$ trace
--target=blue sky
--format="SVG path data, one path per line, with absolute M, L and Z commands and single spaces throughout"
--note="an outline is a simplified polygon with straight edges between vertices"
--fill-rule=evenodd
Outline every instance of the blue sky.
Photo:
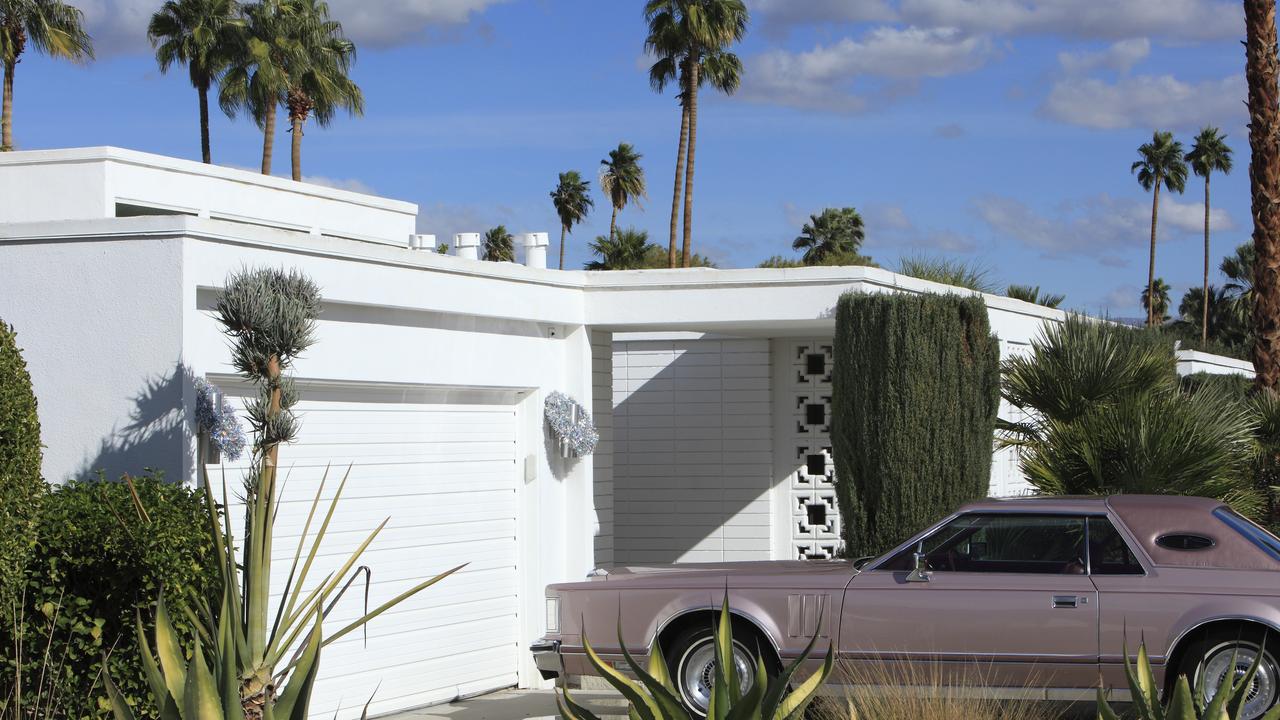
M 865 215 L 866 253 L 890 269 L 902 255 L 944 255 L 984 265 L 997 282 L 1032 284 L 1067 294 L 1070 307 L 1138 316 L 1138 293 L 1145 284 L 1150 201 L 1128 169 L 1154 128 L 1173 130 L 1185 142 L 1206 122 L 1222 127 L 1236 151 L 1236 171 L 1213 179 L 1214 264 L 1250 235 L 1242 16 L 1239 2 L 1210 0 L 748 0 L 753 23 L 739 51 L 747 68 L 742 90 L 732 98 L 702 96 L 697 164 L 695 248 L 725 267 L 752 266 L 772 254 L 785 254 L 807 216 L 827 206 L 855 206 Z M 366 115 L 321 129 L 309 125 L 304 142 L 304 171 L 310 179 L 419 203 L 419 229 L 441 237 L 504 223 L 510 229 L 559 231 L 548 197 L 559 171 L 575 168 L 594 181 L 600 159 L 621 140 L 643 152 L 650 191 L 642 209 L 628 207 L 619 218 L 665 244 L 679 117 L 673 97 L 649 90 L 642 47 L 645 30 L 639 0 L 329 0 L 361 50 L 354 74 L 366 94 Z M 95 0 L 81 3 L 99 46 L 99 60 L 82 67 L 27 56 L 16 77 L 15 139 L 21 148 L 111 145 L 198 159 L 197 98 L 181 70 L 161 76 L 141 33 L 158 0 Z M 1174 285 L 1174 304 L 1187 287 L 1200 284 L 1203 182 L 1193 177 L 1184 196 L 1162 197 L 1157 273 Z M 214 116 L 214 162 L 251 168 L 259 164 L 261 136 L 251 122 Z M 567 256 L 575 267 L 588 259 L 587 240 L 608 230 L 607 202 L 597 194 L 597 211 L 571 237 Z M 288 135 L 277 136 L 276 173 L 288 173 Z

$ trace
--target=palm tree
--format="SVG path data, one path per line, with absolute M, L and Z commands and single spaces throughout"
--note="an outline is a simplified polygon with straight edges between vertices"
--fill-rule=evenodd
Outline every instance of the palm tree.
M 92 41 L 83 26 L 83 14 L 79 9 L 59 0 L 0 0 L 0 61 L 4 69 L 2 110 L 0 110 L 0 151 L 12 151 L 14 147 L 12 132 L 14 73 L 28 44 L 38 51 L 55 58 L 62 58 L 78 62 L 93 58 Z
M 297 52 L 285 58 L 285 67 L 289 82 L 283 101 L 288 111 L 292 136 L 292 176 L 295 181 L 302 180 L 301 145 L 304 124 L 311 115 L 321 127 L 327 127 L 339 110 L 346 110 L 351 116 L 363 115 L 363 96 L 359 87 L 350 79 L 349 74 L 356 52 L 355 45 L 344 36 L 341 23 L 330 18 L 328 6 L 324 0 L 290 0 L 295 16 L 288 24 L 291 39 L 298 44 Z
M 1010 284 L 1005 292 L 1006 296 L 1015 299 L 1040 305 L 1051 308 L 1058 308 L 1065 299 L 1065 295 L 1059 294 L 1042 293 L 1040 286 Z
M 1204 260 L 1202 296 L 1209 296 L 1210 232 L 1210 177 L 1213 172 L 1229 174 L 1232 168 L 1232 150 L 1225 142 L 1225 137 L 1217 127 L 1205 126 L 1194 140 L 1191 151 L 1187 154 L 1185 159 L 1196 175 L 1204 178 L 1205 184 L 1204 213 Z M 1202 342 L 1207 341 L 1209 325 L 1209 303 L 1201 303 L 1203 312 L 1201 320 Z
M 599 236 L 589 246 L 593 254 L 598 255 L 599 259 L 588 262 L 584 267 L 589 270 L 618 270 L 641 269 L 646 267 L 646 256 L 650 248 L 657 247 L 648 243 L 648 233 L 633 228 L 614 231 L 609 237 Z
M 689 102 L 692 95 L 688 86 L 689 80 L 696 75 L 700 87 L 708 83 L 714 88 L 726 94 L 733 94 L 738 89 L 743 69 L 741 61 L 736 54 L 722 48 L 709 49 L 699 54 L 700 62 L 696 72 L 691 72 L 690 35 L 678 2 L 661 2 L 654 0 L 649 5 L 649 34 L 645 42 L 645 50 L 658 58 L 650 68 L 650 84 L 656 92 L 662 92 L 668 84 L 676 83 L 678 88 L 677 101 L 681 111 L 681 118 L 671 214 L 668 253 L 668 267 L 677 267 L 676 243 L 686 159 L 688 154 L 691 116 Z
M 623 142 L 610 152 L 607 158 L 601 161 L 599 180 L 600 188 L 609 198 L 612 208 L 612 214 L 610 228 L 610 238 L 616 231 L 616 220 L 618 212 L 634 199 L 639 206 L 639 198 L 646 196 L 646 185 L 644 173 L 638 161 L 643 157 L 628 143 Z
M 1206 294 L 1203 288 L 1190 288 L 1184 295 L 1179 304 L 1178 311 L 1180 322 L 1201 330 L 1202 343 L 1212 340 L 1228 345 L 1235 345 L 1242 341 L 1246 334 L 1244 324 L 1238 321 L 1234 300 L 1228 288 L 1210 285 Z
M 1223 288 L 1228 294 L 1231 313 L 1234 321 L 1241 329 L 1241 333 L 1247 340 L 1252 341 L 1252 331 L 1254 298 L 1253 283 L 1256 252 L 1254 243 L 1250 241 L 1239 245 L 1233 254 L 1225 257 L 1219 266 L 1220 272 L 1228 279 Z
M 1132 164 L 1131 172 L 1137 173 L 1137 179 L 1144 190 L 1153 191 L 1153 203 L 1151 227 L 1148 286 L 1147 293 L 1154 293 L 1156 277 L 1154 273 L 1160 189 L 1162 185 L 1171 191 L 1182 193 L 1185 187 L 1187 168 L 1181 143 L 1173 139 L 1172 133 L 1155 131 L 1151 142 L 1144 144 L 1138 148 L 1140 159 Z M 1156 317 L 1148 308 L 1148 324 L 1156 324 Z
M 682 265 L 688 268 L 691 254 L 694 174 L 697 141 L 698 91 L 705 81 L 702 76 L 704 69 L 712 76 L 712 85 L 727 93 L 737 90 L 742 70 L 741 61 L 726 48 L 745 37 L 749 13 L 742 0 L 647 0 L 644 14 L 650 26 L 645 48 L 659 56 L 659 64 L 665 57 L 671 60 L 660 68 L 656 63 L 651 72 L 651 81 L 657 90 L 674 78 L 678 80 L 681 91 L 681 140 L 688 139 L 683 152 L 678 151 L 677 178 L 680 172 L 680 160 L 684 158 L 684 205 Z M 655 70 L 664 81 L 654 84 Z M 680 192 L 678 178 L 675 193 Z M 677 204 L 673 198 L 673 212 Z
M 219 104 L 228 117 L 233 117 L 241 110 L 246 111 L 263 131 L 262 174 L 271 175 L 277 110 L 289 87 L 287 66 L 303 61 L 297 56 L 303 44 L 293 37 L 309 28 L 303 26 L 291 29 L 289 24 L 298 17 L 288 0 L 261 0 L 244 7 L 245 24 L 228 67 L 220 81 Z
M 201 147 L 203 163 L 211 163 L 208 93 L 216 78 L 226 67 L 238 42 L 237 33 L 243 22 L 239 17 L 239 7 L 236 0 L 168 0 L 151 18 L 147 31 L 148 37 L 155 49 L 156 59 L 163 74 L 175 64 L 187 65 L 191 85 L 198 91 Z
M 561 236 L 559 256 L 559 269 L 564 270 L 565 238 L 574 225 L 581 223 L 595 204 L 589 195 L 589 181 L 583 180 L 577 171 L 560 172 L 557 187 L 550 195 L 561 225 Z
M 1141 305 L 1147 313 L 1148 325 L 1160 324 L 1168 320 L 1168 312 L 1170 305 L 1170 286 L 1161 278 L 1155 278 L 1148 288 L 1143 289 L 1140 298 Z M 1154 304 L 1149 299 L 1153 297 L 1155 298 Z
M 502 224 L 487 231 L 483 237 L 482 252 L 482 260 L 497 262 L 515 262 L 514 241 L 513 236 Z
M 822 263 L 827 257 L 838 254 L 857 254 L 865 237 L 863 220 L 858 212 L 853 207 L 824 209 L 820 215 L 810 215 L 810 222 L 804 225 L 799 236 L 793 241 L 792 248 L 798 251 L 804 250 L 802 261 L 807 265 L 816 265 Z
M 1254 223 L 1253 240 L 1256 251 L 1255 275 L 1253 285 L 1255 299 L 1252 310 L 1254 335 L 1253 358 L 1258 388 L 1275 389 L 1280 380 L 1280 89 L 1277 85 L 1280 63 L 1277 57 L 1276 5 L 1274 0 L 1244 0 L 1246 31 L 1246 77 L 1248 86 L 1249 132 L 1251 159 L 1249 169 Z

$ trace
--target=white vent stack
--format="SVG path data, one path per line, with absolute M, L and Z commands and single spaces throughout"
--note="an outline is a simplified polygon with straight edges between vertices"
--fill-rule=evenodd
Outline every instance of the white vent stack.
M 410 234 L 408 249 L 415 250 L 434 250 L 436 246 L 436 237 L 432 234 Z
M 527 267 L 543 269 L 547 268 L 547 252 L 549 244 L 549 236 L 547 232 L 530 232 L 522 235 L 525 251 L 525 263 Z
M 460 258 L 475 260 L 479 260 L 480 233 L 458 233 L 454 235 L 454 255 Z

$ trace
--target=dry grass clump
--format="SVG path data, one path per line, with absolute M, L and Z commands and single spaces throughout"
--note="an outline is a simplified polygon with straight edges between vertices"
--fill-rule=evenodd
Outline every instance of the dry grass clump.
M 976 666 L 959 670 L 942 667 L 940 663 L 889 664 L 877 663 L 859 663 L 856 668 L 843 670 L 843 677 L 828 685 L 832 692 L 815 703 L 814 713 L 823 720 L 1057 720 L 1063 716 L 1063 704 L 1028 699 L 1036 689 L 1028 688 L 1025 694 L 1015 688 L 1008 698 L 991 698 L 982 680 L 982 668 Z

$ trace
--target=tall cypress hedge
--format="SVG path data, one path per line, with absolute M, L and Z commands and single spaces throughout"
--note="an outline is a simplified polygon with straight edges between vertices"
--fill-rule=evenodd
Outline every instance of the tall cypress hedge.
M 28 371 L 12 328 L 0 319 L 0 618 L 8 619 L 13 599 L 20 586 L 23 569 L 34 544 L 37 513 L 46 488 L 41 475 L 42 451 L 37 405 Z
M 999 344 L 991 332 L 986 308 L 982 298 L 944 294 L 848 294 L 838 301 L 833 370 L 832 441 L 843 534 L 850 555 L 868 555 L 883 552 L 967 501 L 987 495 L 999 398 Z

